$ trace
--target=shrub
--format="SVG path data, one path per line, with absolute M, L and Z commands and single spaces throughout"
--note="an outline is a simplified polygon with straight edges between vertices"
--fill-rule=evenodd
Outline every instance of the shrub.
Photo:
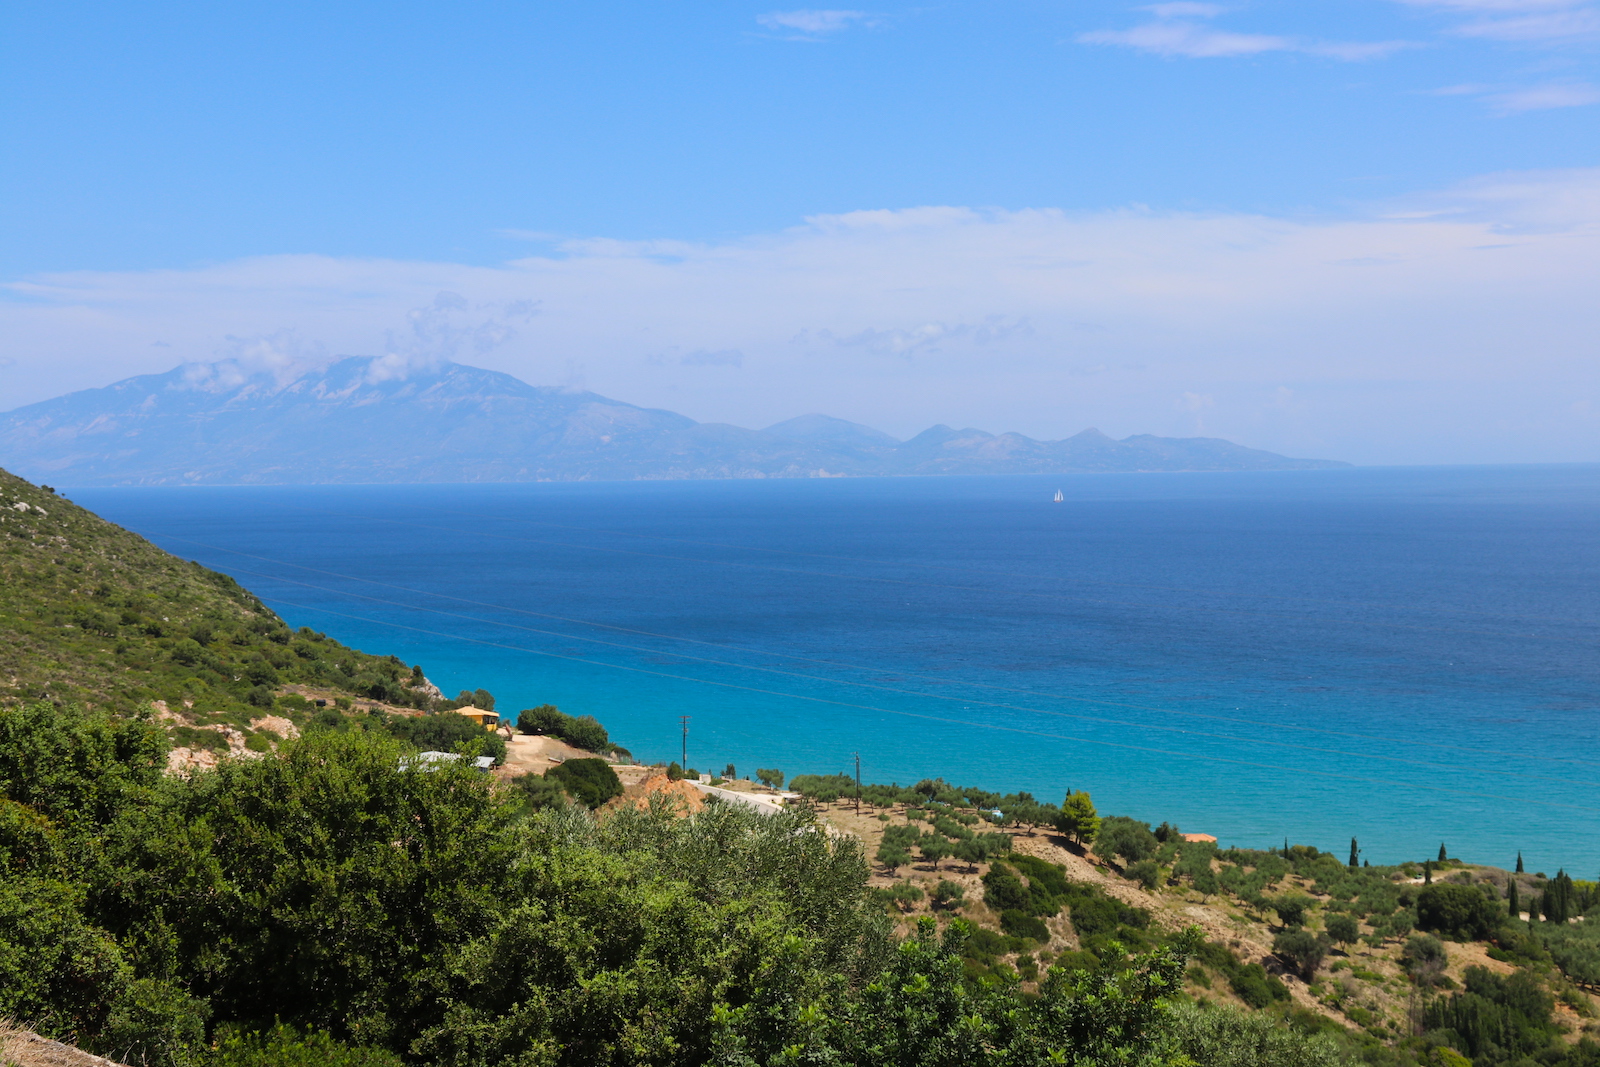
M 1099 833 L 1095 840 L 1095 850 L 1100 856 L 1107 857 L 1117 856 L 1130 863 L 1146 860 L 1155 854 L 1159 843 L 1147 824 L 1125 816 L 1105 816 L 1100 821 Z
M 609 739 L 607 731 L 593 716 L 583 716 L 575 718 L 570 718 L 564 725 L 561 738 L 575 747 L 597 753 L 603 753 L 609 749 Z
M 1416 934 L 1409 939 L 1401 954 L 1402 964 L 1410 975 L 1421 985 L 1430 985 L 1444 970 L 1449 960 L 1441 942 L 1436 938 L 1426 934 Z
M 1306 913 L 1311 902 L 1309 898 L 1299 895 L 1287 895 L 1271 900 L 1269 905 L 1277 915 L 1284 926 L 1301 926 L 1304 922 Z
M 996 911 L 1029 910 L 1033 902 L 1027 888 L 1016 874 L 997 863 L 982 879 L 985 888 L 984 897 L 989 906 Z
M 1127 877 L 1140 883 L 1145 889 L 1150 890 L 1157 886 L 1160 876 L 1160 866 L 1153 860 L 1146 859 L 1130 865 L 1126 871 Z
M 422 751 L 454 752 L 466 745 L 478 745 L 482 754 L 494 756 L 496 765 L 503 763 L 506 755 L 506 744 L 504 739 L 464 716 L 447 711 L 436 714 L 420 716 L 396 716 L 387 722 L 387 728 L 391 734 L 408 742 Z
M 1359 929 L 1355 920 L 1348 915 L 1342 914 L 1338 914 L 1327 917 L 1326 930 L 1329 937 L 1334 943 L 1349 944 L 1353 943 L 1359 938 Z
M 1209 1067 L 1336 1067 L 1347 1062 L 1333 1039 L 1326 1035 L 1306 1035 L 1282 1025 L 1269 1015 L 1222 1007 L 1202 1007 L 1194 1005 L 1175 1005 L 1170 1016 L 1175 1046 L 1180 1055 L 1169 1062 L 1205 1064 Z
M 349 1046 L 320 1031 L 312 1031 L 302 1035 L 289 1026 L 280 1025 L 265 1034 L 234 1032 L 223 1038 L 210 1059 L 208 1067 L 402 1067 L 402 1061 L 393 1053 L 378 1048 Z
M 545 704 L 532 708 L 523 710 L 519 713 L 517 721 L 518 729 L 527 734 L 557 734 L 568 718 L 555 705 Z
M 941 879 L 932 890 L 931 897 L 935 906 L 944 909 L 951 909 L 960 907 L 964 902 L 964 890 L 959 884 L 947 879 Z
M 1316 934 L 1299 927 L 1282 930 L 1274 937 L 1273 948 L 1274 953 L 1289 963 L 1309 982 L 1314 975 L 1317 968 L 1326 956 L 1331 943 L 1326 935 Z
M 1000 923 L 1004 932 L 1016 937 L 1030 938 L 1041 943 L 1049 942 L 1050 937 L 1049 932 L 1043 920 L 1022 910 L 1010 909 L 1002 911 Z
M 898 882 L 887 888 L 874 888 L 871 894 L 874 899 L 886 904 L 892 905 L 902 912 L 910 912 L 924 897 L 924 891 L 908 882 Z
M 1230 989 L 1252 1008 L 1264 1008 L 1277 1001 L 1289 1001 L 1291 996 L 1286 986 L 1274 976 L 1267 973 L 1258 962 L 1239 966 L 1228 975 Z
M 623 788 L 616 774 L 601 758 L 580 758 L 565 761 L 546 772 L 545 777 L 557 781 L 574 797 L 592 809 L 623 793 Z
M 568 794 L 561 780 L 538 774 L 528 773 L 513 779 L 512 784 L 518 791 L 517 796 L 528 809 L 533 811 L 563 807 L 567 804 Z
M 1417 927 L 1422 930 L 1435 932 L 1461 940 L 1480 940 L 1489 938 L 1503 921 L 1501 906 L 1480 889 L 1464 885 L 1437 883 L 1423 888 L 1417 899 Z

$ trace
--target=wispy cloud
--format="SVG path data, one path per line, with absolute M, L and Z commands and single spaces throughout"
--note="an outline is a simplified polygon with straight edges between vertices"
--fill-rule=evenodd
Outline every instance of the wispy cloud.
M 10 406 L 218 355 L 275 368 L 333 353 L 453 356 L 546 385 L 572 378 L 571 354 L 582 353 L 582 376 L 596 392 L 709 420 L 760 426 L 819 409 L 907 436 L 936 421 L 1058 437 L 1095 424 L 1111 433 L 1192 433 L 1198 396 L 1209 432 L 1278 451 L 1374 462 L 1494 462 L 1593 460 L 1600 366 L 1592 357 L 1600 310 L 1589 291 L 1600 266 L 1600 170 L 1505 175 L 1345 217 L 1272 216 L 1234 212 L 982 210 L 953 207 L 871 211 L 815 218 L 787 230 L 712 242 L 621 242 L 572 243 L 504 265 L 274 255 L 177 270 L 59 274 L 0 284 L 0 334 L 15 365 L 0 369 L 0 403 Z
M 1533 111 L 1585 106 L 1600 103 L 1600 87 L 1583 82 L 1540 85 L 1487 94 L 1485 98 L 1496 112 L 1503 114 L 1514 114 Z
M 1267 35 L 1233 33 L 1187 22 L 1162 21 L 1122 30 L 1106 30 L 1086 32 L 1076 37 L 1080 43 L 1123 46 L 1158 55 L 1206 58 L 1251 55 L 1265 52 L 1290 50 L 1294 44 L 1289 38 Z
M 1589 0 L 1398 0 L 1409 6 L 1444 9 L 1465 12 L 1505 12 L 1518 13 L 1584 6 Z
M 1204 3 L 1175 2 L 1151 5 L 1143 8 L 1154 16 L 1154 21 L 1122 30 L 1100 30 L 1079 34 L 1076 39 L 1079 43 L 1128 47 L 1142 52 L 1169 57 L 1218 58 L 1249 56 L 1272 52 L 1293 52 L 1327 57 L 1345 61 L 1365 61 L 1384 57 L 1409 45 L 1405 42 L 1336 42 L 1311 40 L 1272 34 L 1244 33 L 1220 29 L 1197 20 L 1213 18 L 1223 13 L 1223 7 Z
M 1443 87 L 1431 91 L 1434 96 L 1471 96 L 1486 103 L 1492 112 L 1499 115 L 1512 115 L 1533 111 L 1585 106 L 1600 103 L 1600 86 L 1581 81 L 1568 81 L 1526 86 L 1514 86 L 1479 84 L 1462 84 Z
M 877 21 L 867 12 L 856 10 L 828 9 L 801 9 L 797 10 L 770 12 L 757 16 L 757 23 L 768 29 L 788 34 L 793 39 L 820 39 L 858 25 L 869 25 Z
M 1600 38 L 1600 8 L 1591 0 L 1399 0 L 1408 6 L 1434 9 L 1477 18 L 1452 26 L 1449 31 L 1453 35 L 1512 42 L 1542 42 L 1549 43 Z
M 1219 5 L 1207 3 L 1188 2 L 1184 0 L 1181 2 L 1160 3 L 1146 6 L 1141 9 L 1150 12 L 1159 18 L 1165 19 L 1191 17 L 1198 18 L 1211 18 L 1223 13 L 1225 8 Z
M 1549 42 L 1595 38 L 1600 37 L 1600 11 L 1592 7 L 1575 10 L 1546 13 L 1509 18 L 1479 20 L 1456 27 L 1453 32 L 1463 36 L 1509 41 Z
M 837 336 L 830 330 L 803 331 L 794 338 L 797 343 L 819 342 L 830 343 L 841 348 L 862 348 L 877 354 L 907 356 L 938 352 L 950 342 L 962 341 L 981 346 L 1011 338 L 1032 336 L 1033 328 L 1026 319 L 1012 320 L 992 314 L 979 323 L 925 322 L 915 326 L 900 328 L 869 328 L 844 336 Z

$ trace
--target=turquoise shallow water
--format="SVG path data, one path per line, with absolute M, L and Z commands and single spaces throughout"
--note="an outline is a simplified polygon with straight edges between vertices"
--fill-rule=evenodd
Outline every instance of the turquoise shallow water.
M 1258 847 L 1288 838 L 1343 852 L 1354 834 L 1374 863 L 1432 856 L 1443 841 L 1455 856 L 1508 864 L 1520 848 L 1533 868 L 1594 877 L 1600 861 L 1600 466 L 1398 469 L 1239 474 L 441 486 L 71 490 L 73 499 L 179 553 L 235 575 L 297 625 L 310 625 L 360 647 L 421 663 L 441 688 L 489 687 L 504 713 L 545 701 L 598 717 L 640 757 L 676 758 L 680 715 L 691 715 L 690 764 L 839 772 L 857 751 L 868 779 L 908 781 L 930 775 L 1058 800 L 1067 788 L 1091 790 L 1100 807 Z

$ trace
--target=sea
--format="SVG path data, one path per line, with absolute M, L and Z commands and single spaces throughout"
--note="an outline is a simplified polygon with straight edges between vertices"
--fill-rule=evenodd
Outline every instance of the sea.
M 846 773 L 904 784 L 931 777 L 1059 802 L 1068 790 L 1089 791 L 1100 810 L 1216 835 L 1226 848 L 1311 844 L 1345 857 L 1352 837 L 1373 864 L 1449 855 L 1509 867 L 1521 851 L 1530 870 L 1595 878 L 1600 858 L 1600 465 L 1370 468 L 1289 472 L 445 485 L 74 489 L 71 498 L 177 554 L 233 575 L 296 627 L 308 626 L 363 649 L 417 663 L 446 694 L 485 687 L 503 716 L 542 703 L 597 717 L 641 761 L 681 759 L 702 772 Z

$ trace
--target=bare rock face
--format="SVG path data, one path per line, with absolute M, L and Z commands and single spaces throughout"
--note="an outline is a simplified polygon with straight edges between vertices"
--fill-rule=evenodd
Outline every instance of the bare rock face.
M 275 734 L 282 740 L 291 740 L 300 736 L 300 730 L 288 719 L 281 716 L 265 716 L 260 718 L 252 719 L 250 723 L 252 730 L 269 732 Z

